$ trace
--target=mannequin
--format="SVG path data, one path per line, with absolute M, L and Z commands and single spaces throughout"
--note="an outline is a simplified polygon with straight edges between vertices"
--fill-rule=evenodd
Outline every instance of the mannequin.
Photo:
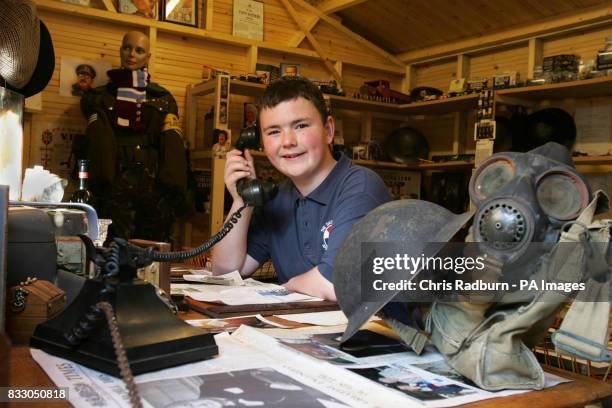
M 132 31 L 124 35 L 120 50 L 121 68 L 108 71 L 109 83 L 105 86 L 89 90 L 81 97 L 81 108 L 88 121 L 84 143 L 75 149 L 76 158 L 85 157 L 90 160 L 90 187 L 95 199 L 94 205 L 101 218 L 110 218 L 114 221 L 108 236 L 134 237 L 155 240 L 169 240 L 173 222 L 180 216 L 186 213 L 189 207 L 187 198 L 188 154 L 183 138 L 175 100 L 167 90 L 159 85 L 151 82 L 147 67 L 151 55 L 148 36 L 140 32 Z

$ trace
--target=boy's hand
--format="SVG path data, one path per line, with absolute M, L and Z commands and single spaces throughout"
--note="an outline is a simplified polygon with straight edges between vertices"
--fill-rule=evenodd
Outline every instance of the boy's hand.
M 224 172 L 224 181 L 228 190 L 234 201 L 234 202 L 243 203 L 242 197 L 238 194 L 236 186 L 237 181 L 243 178 L 255 179 L 256 177 L 254 162 L 253 158 L 248 149 L 244 153 L 244 157 L 240 150 L 234 149 L 226 154 L 226 162 Z

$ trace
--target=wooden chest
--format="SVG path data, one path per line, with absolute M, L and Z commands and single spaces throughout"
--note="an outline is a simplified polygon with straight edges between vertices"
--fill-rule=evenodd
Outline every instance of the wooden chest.
M 65 292 L 53 285 L 51 282 L 43 280 L 28 280 L 25 284 L 12 287 L 8 290 L 7 303 L 7 332 L 13 343 L 14 344 L 27 344 L 37 325 L 58 315 L 66 307 L 66 297 Z

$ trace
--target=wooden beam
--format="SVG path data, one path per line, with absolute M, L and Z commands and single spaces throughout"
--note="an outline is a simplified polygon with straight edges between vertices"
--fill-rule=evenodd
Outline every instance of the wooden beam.
M 468 113 L 465 110 L 460 112 L 455 112 L 454 116 L 453 133 L 453 146 L 452 150 L 455 155 L 464 153 L 468 135 L 467 122 Z M 457 58 L 456 79 L 467 78 L 469 76 L 470 68 L 470 57 L 461 53 Z
M 204 28 L 208 30 L 212 30 L 213 28 L 214 3 L 214 0 L 206 0 L 206 8 L 205 23 Z M 196 1 L 198 0 L 193 0 Z
M 406 63 L 421 63 L 433 61 L 453 55 L 486 51 L 502 45 L 516 44 L 527 41 L 533 37 L 549 37 L 609 24 L 612 17 L 612 7 L 609 3 L 605 6 L 593 8 L 567 16 L 552 19 L 522 27 L 498 32 L 493 34 L 425 48 L 398 54 L 397 58 Z
M 157 27 L 148 27 L 147 34 L 149 38 L 151 58 L 149 59 L 148 68 L 149 73 L 154 79 L 156 71 L 157 37 Z
M 372 139 L 372 112 L 364 111 L 361 117 L 361 127 L 360 142 L 365 143 L 369 143 Z
M 528 56 L 527 79 L 533 79 L 534 75 L 535 67 L 542 64 L 543 60 L 543 41 L 540 39 L 534 38 L 529 39 Z
M 307 28 L 305 24 L 299 17 L 293 6 L 289 2 L 289 0 L 281 0 L 281 1 L 293 19 L 298 25 L 304 33 L 306 37 L 320 57 L 324 64 L 327 69 L 338 83 L 341 87 L 342 79 L 339 73 L 338 73 L 323 49 L 321 47 L 319 43 L 310 32 Z
M 322 11 L 323 13 L 328 14 L 334 13 L 338 11 L 363 3 L 368 0 L 327 0 L 318 5 L 318 9 Z
M 296 34 L 289 42 L 288 46 L 293 47 L 298 47 L 301 42 L 306 38 L 304 31 L 301 31 Z M 310 32 L 316 26 L 320 19 L 319 18 L 319 17 L 314 16 L 316 17 L 312 17 L 310 21 L 306 24 L 307 31 Z
M 456 79 L 466 78 L 469 76 L 470 68 L 470 57 L 466 55 L 462 54 L 461 54 L 457 56 L 457 60 Z
M 192 150 L 196 148 L 196 140 L 197 114 L 197 102 L 193 95 L 193 86 L 189 84 L 186 88 L 185 101 L 185 133 L 184 137 L 188 140 L 189 145 Z
M 253 75 L 256 71 L 256 66 L 258 58 L 258 47 L 254 45 L 250 47 L 249 46 L 247 53 L 247 73 L 253 73 Z
M 405 69 L 405 75 L 401 83 L 401 92 L 405 94 L 410 94 L 410 92 L 416 85 L 417 67 L 413 65 L 408 65 Z
M 318 16 L 318 17 L 360 44 L 370 49 L 378 54 L 386 60 L 396 65 L 403 67 L 406 65 L 403 61 L 362 37 L 349 29 L 317 8 L 302 0 L 290 0 L 293 2 Z

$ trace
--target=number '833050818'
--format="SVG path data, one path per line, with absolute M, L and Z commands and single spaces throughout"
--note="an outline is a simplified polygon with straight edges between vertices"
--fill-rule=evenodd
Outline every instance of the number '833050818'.
M 68 399 L 68 388 L 54 387 L 0 387 L 0 402 L 36 402 L 66 400 Z

